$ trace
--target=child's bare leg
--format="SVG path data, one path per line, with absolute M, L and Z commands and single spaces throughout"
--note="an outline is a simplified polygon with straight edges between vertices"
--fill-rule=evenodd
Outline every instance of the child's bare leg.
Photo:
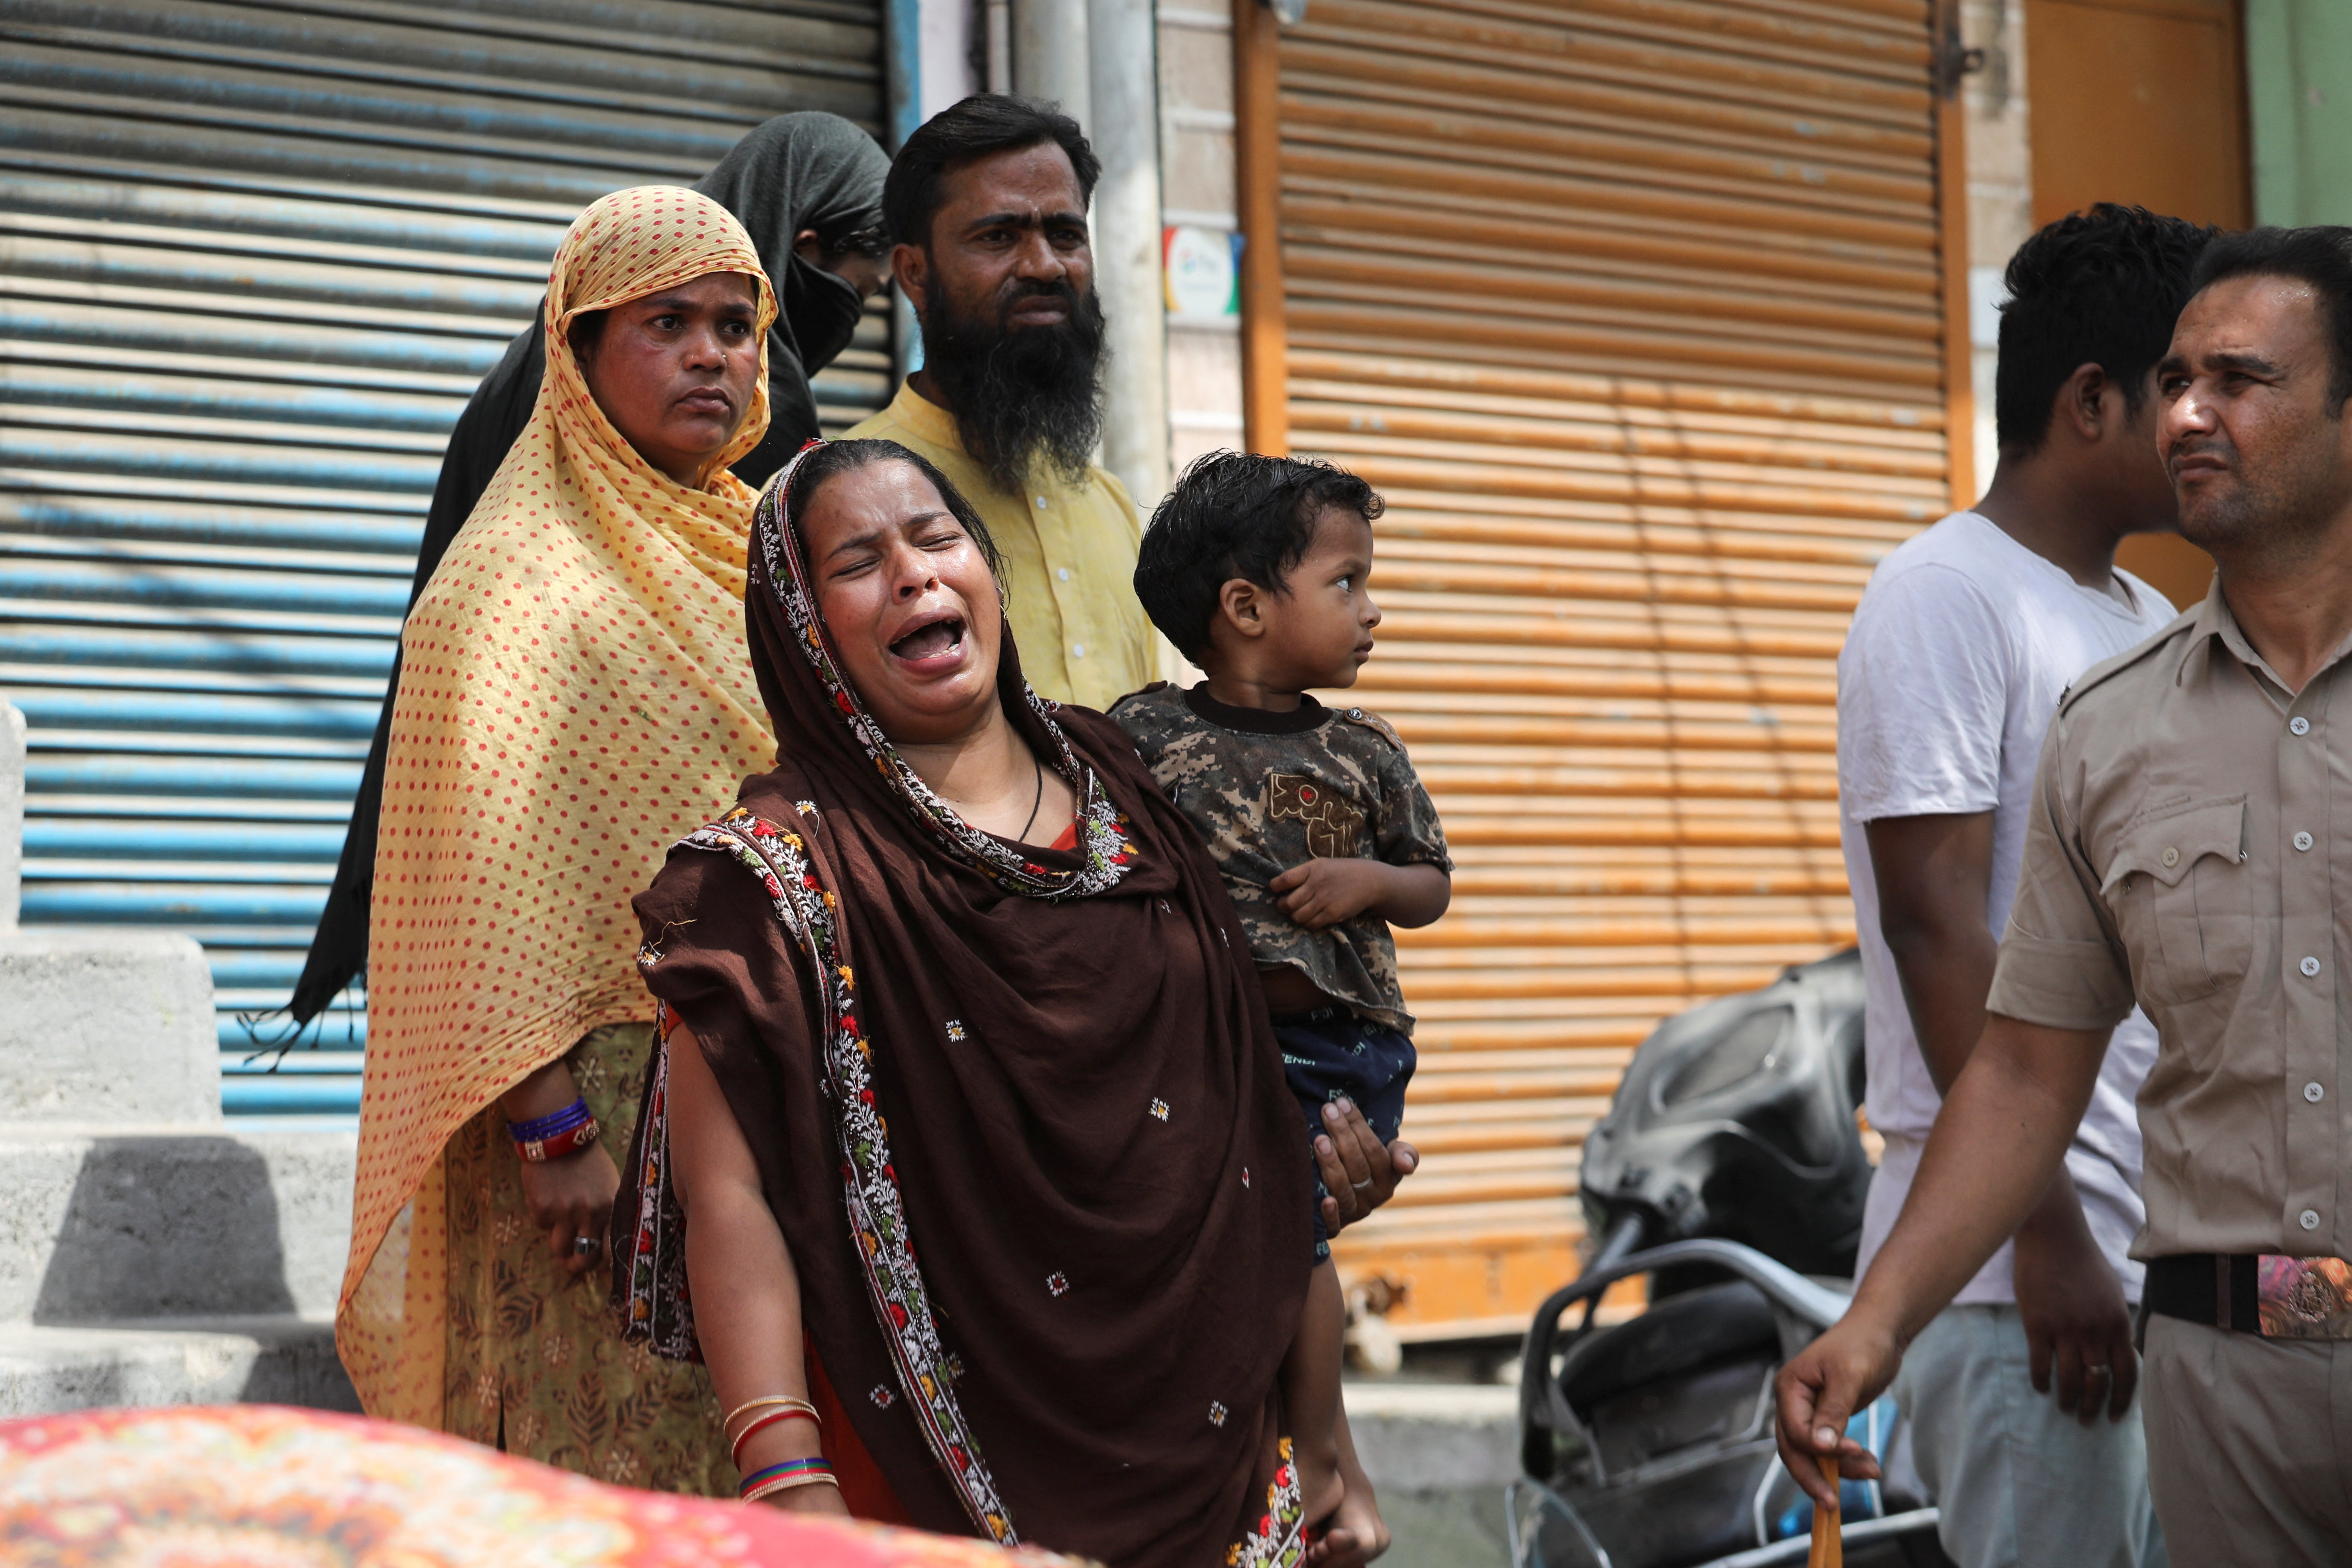
M 1306 1568 L 1359 1568 L 1385 1552 L 1391 1543 L 1391 1532 L 1379 1512 L 1376 1495 L 1356 1453 L 1343 1403 L 1338 1414 L 1337 1430 L 1339 1468 L 1345 1492 L 1323 1541 L 1309 1550 Z
M 1319 1526 L 1342 1502 L 1338 1428 L 1340 1406 L 1339 1390 L 1347 1311 L 1334 1265 L 1328 1258 L 1313 1268 L 1304 1312 L 1282 1371 L 1282 1386 L 1307 1521 Z

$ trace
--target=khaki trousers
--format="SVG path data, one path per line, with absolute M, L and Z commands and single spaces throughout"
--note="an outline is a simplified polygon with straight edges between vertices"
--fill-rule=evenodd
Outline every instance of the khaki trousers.
M 2187 1568 L 2334 1568 L 2352 1562 L 2352 1342 L 2273 1340 L 2151 1314 L 2147 1325 L 2143 1403 L 2151 1492 L 2173 1562 Z

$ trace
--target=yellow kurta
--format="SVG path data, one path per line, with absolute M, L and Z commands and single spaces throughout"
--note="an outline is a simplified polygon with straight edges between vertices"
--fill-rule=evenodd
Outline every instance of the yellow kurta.
M 1007 616 L 1029 685 L 1046 698 L 1101 710 L 1159 678 L 1156 635 L 1132 589 L 1142 527 L 1137 508 L 1118 479 L 1096 465 L 1076 484 L 1055 475 L 1023 496 L 999 489 L 962 447 L 950 415 L 903 384 L 891 405 L 849 430 L 849 437 L 895 440 L 933 463 L 971 501 L 991 531 L 1004 563 Z

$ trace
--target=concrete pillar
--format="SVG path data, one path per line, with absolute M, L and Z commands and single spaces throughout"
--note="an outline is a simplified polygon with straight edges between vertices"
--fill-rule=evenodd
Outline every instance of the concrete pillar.
M 1009 95 L 1013 89 L 1012 26 L 1012 0 L 984 0 L 981 20 L 983 33 L 983 88 L 987 92 Z
M 1022 96 L 1053 101 L 1090 130 L 1093 118 L 1090 87 L 1091 65 L 1087 0 L 1013 0 L 1013 79 L 1014 90 Z
M 905 132 L 970 95 L 986 89 L 986 82 L 975 70 L 975 55 L 985 51 L 980 33 L 984 25 L 982 8 L 966 0 L 919 0 L 917 55 L 916 114 L 897 140 L 903 142 Z
M 1999 315 L 2006 262 L 2034 229 L 2032 218 L 2031 128 L 2025 74 L 2024 0 L 1965 0 L 1961 12 L 1962 41 L 1985 51 L 1985 68 L 1962 79 L 1969 208 L 1968 237 L 1971 370 L 1975 411 L 1974 451 L 1978 495 L 1989 486 L 1999 456 L 1994 417 Z
M 1103 440 L 1103 464 L 1120 479 L 1147 516 L 1168 487 L 1170 454 L 1165 308 L 1160 272 L 1161 211 L 1154 0 L 1090 0 L 1088 22 L 1092 118 L 1084 122 L 1104 168 L 1094 199 L 1093 229 L 1097 286 L 1108 316 L 1110 355 L 1106 388 L 1108 416 Z

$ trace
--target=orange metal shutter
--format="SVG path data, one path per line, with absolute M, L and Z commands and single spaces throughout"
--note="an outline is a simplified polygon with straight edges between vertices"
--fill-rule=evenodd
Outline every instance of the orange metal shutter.
M 1422 1056 L 1405 1128 L 1429 1161 L 1390 1207 L 1341 1240 L 1342 1267 L 1408 1288 L 1389 1319 L 1410 1337 L 1519 1327 L 1537 1299 L 1576 1271 L 1578 1152 L 1636 1043 L 1664 1016 L 1852 940 L 1835 809 L 1834 657 L 1873 563 L 1945 509 L 1950 490 L 1932 39 L 1928 0 L 1316 0 L 1277 47 L 1278 222 L 1289 446 L 1359 469 L 1389 498 L 1372 587 L 1389 616 L 1356 700 L 1395 722 L 1444 814 L 1458 862 L 1454 909 L 1435 928 L 1399 935 Z

